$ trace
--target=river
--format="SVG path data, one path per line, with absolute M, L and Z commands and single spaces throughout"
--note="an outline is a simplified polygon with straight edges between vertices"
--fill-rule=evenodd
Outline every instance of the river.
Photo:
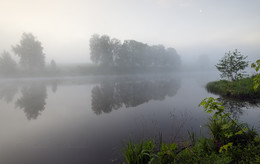
M 164 142 L 174 141 L 179 142 L 187 139 L 188 135 L 188 131 L 205 136 L 209 135 L 205 125 L 208 119 L 209 114 L 204 113 L 202 107 L 198 107 L 198 103 L 206 97 L 211 97 L 218 98 L 219 96 L 208 93 L 204 86 L 210 81 L 219 79 L 217 72 L 205 72 L 203 73 L 180 73 L 153 75 L 105 76 L 69 77 L 55 78 L 1 79 L 0 84 L 0 163 L 8 164 L 45 163 L 51 164 L 58 163 L 119 163 L 122 159 L 121 151 L 122 145 L 130 139 L 138 141 L 143 138 L 157 138 L 161 134 Z M 232 112 L 232 116 L 255 127 L 259 127 L 260 109 L 259 105 L 246 102 L 234 101 L 223 99 L 228 109 Z

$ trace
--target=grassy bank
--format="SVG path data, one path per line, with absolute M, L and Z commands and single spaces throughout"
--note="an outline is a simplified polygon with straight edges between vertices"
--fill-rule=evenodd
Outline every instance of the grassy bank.
M 184 144 L 172 143 L 163 143 L 160 138 L 158 141 L 151 139 L 144 140 L 139 143 L 134 143 L 132 140 L 125 144 L 122 152 L 126 163 L 131 164 L 148 164 L 191 163 L 220 163 L 218 164 L 227 163 L 260 163 L 260 136 L 254 128 L 249 128 L 247 124 L 241 123 L 229 117 L 230 114 L 224 112 L 224 107 L 213 98 L 207 98 L 202 101 L 200 105 L 204 106 L 205 112 L 210 113 L 214 112 L 214 115 L 209 120 L 207 126 L 210 132 L 210 138 L 202 137 L 197 137 L 193 134 L 188 133 L 190 140 Z
M 250 100 L 255 99 L 259 99 L 260 97 L 260 88 L 259 88 L 256 90 L 254 90 L 254 88 L 253 77 L 247 77 L 249 78 L 244 78 L 240 80 L 235 81 L 231 81 L 223 80 L 211 82 L 206 85 L 207 90 L 212 93 L 221 95 L 221 96 L 234 98 Z
M 149 139 L 136 144 L 131 141 L 125 145 L 123 152 L 125 160 L 125 163 L 132 164 L 172 164 L 179 163 L 183 164 L 190 163 L 201 163 L 206 164 L 215 163 L 219 164 L 238 163 L 260 163 L 260 136 L 248 140 L 248 144 L 240 142 L 225 145 L 224 149 L 219 150 L 220 141 L 217 141 L 212 138 L 206 138 L 202 137 L 198 138 L 193 138 L 195 139 L 187 142 L 186 147 L 180 146 L 176 143 L 164 143 L 158 144 L 155 140 Z M 250 138 L 250 133 L 253 133 L 253 131 L 248 131 L 244 136 L 240 136 L 242 141 L 242 138 Z

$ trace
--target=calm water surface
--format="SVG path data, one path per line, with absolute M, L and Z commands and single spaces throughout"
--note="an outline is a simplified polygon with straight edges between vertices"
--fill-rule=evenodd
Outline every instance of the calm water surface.
M 127 76 L 82 77 L 46 79 L 0 80 L 0 163 L 7 164 L 17 164 L 44 163 L 53 164 L 58 163 L 62 164 L 71 163 L 119 163 L 122 159 L 121 155 L 122 143 L 130 139 L 138 140 L 147 137 L 155 137 L 162 133 L 164 142 L 173 141 L 181 141 L 187 137 L 187 131 L 192 131 L 199 135 L 207 135 L 207 129 L 203 126 L 207 121 L 208 117 L 198 105 L 203 98 L 211 96 L 218 98 L 218 96 L 208 93 L 204 87 L 207 82 L 218 79 L 217 73 L 209 73 L 192 73 L 165 75 Z M 232 116 L 257 127 L 259 127 L 260 110 L 259 105 L 253 105 L 249 103 L 224 100 L 223 101 L 227 106 L 228 110 L 232 111 Z

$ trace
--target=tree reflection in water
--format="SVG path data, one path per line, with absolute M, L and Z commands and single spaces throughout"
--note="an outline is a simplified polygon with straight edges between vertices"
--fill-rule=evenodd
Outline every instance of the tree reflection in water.
M 236 118 L 234 119 L 238 119 L 242 114 L 243 116 L 243 113 L 245 109 L 249 109 L 251 107 L 259 107 L 260 103 L 258 102 L 254 102 L 244 101 L 232 99 L 224 98 L 220 97 L 219 99 L 218 97 L 219 102 L 221 102 L 225 107 L 225 111 L 229 112 L 231 113 L 231 117 Z
M 53 93 L 56 93 L 58 86 L 58 81 L 57 80 L 53 80 L 51 83 L 51 88 Z
M 112 80 L 113 79 L 106 80 L 100 83 L 100 85 L 95 86 L 92 90 L 92 109 L 95 114 L 99 115 L 103 113 L 110 113 L 113 109 L 115 110 L 125 106 L 126 108 L 131 107 L 135 107 L 139 105 L 150 101 L 151 100 L 164 100 L 167 96 L 171 97 L 175 95 L 180 87 L 180 81 L 172 78 L 156 79 L 137 79 L 139 80 L 128 78 L 124 78 L 126 79 L 122 79 Z
M 22 97 L 17 100 L 15 105 L 24 111 L 26 115 L 27 119 L 31 120 L 32 119 L 36 119 L 41 112 L 45 109 L 47 94 L 45 85 L 41 83 L 40 84 L 36 83 L 38 84 L 31 84 L 33 85 L 23 87 L 21 91 Z

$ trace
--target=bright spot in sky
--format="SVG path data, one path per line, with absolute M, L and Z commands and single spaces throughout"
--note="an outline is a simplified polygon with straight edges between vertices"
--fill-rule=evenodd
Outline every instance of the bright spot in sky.
M 201 8 L 200 11 L 201 14 L 203 12 Z

